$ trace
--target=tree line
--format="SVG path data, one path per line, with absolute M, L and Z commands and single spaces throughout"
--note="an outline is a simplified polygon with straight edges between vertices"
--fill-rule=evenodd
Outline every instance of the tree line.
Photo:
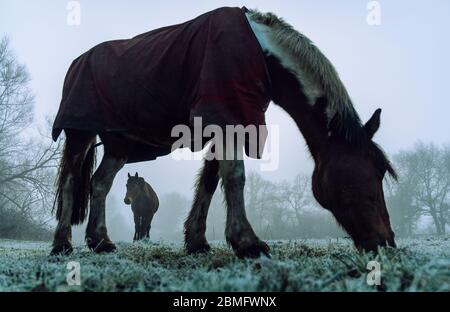
M 33 121 L 34 96 L 30 86 L 30 76 L 25 66 L 19 63 L 12 52 L 7 37 L 0 40 L 0 238 L 39 239 L 50 239 L 53 216 L 51 212 L 55 190 L 53 185 L 60 154 L 60 143 L 53 143 L 48 134 L 51 127 L 38 132 Z M 450 146 L 419 142 L 411 148 L 399 152 L 392 157 L 393 164 L 398 172 L 399 178 L 398 182 L 388 180 L 385 184 L 385 194 L 393 228 L 398 236 L 410 236 L 421 233 L 444 235 L 448 232 L 450 217 Z M 247 175 L 245 190 L 245 201 L 248 218 L 259 236 L 265 239 L 321 238 L 330 237 L 342 237 L 346 235 L 335 222 L 332 214 L 319 206 L 312 196 L 309 175 L 299 174 L 291 181 L 274 182 L 263 178 L 260 174 L 253 172 Z M 182 239 L 183 219 L 187 214 L 191 200 L 178 193 L 162 194 L 160 208 L 155 216 L 153 227 L 157 239 Z M 218 190 L 213 198 L 207 222 L 207 237 L 212 240 L 224 238 L 225 210 L 222 191 Z M 120 214 L 115 214 L 116 231 L 126 224 L 120 218 Z
M 53 143 L 45 134 L 34 127 L 33 122 L 34 95 L 29 86 L 30 76 L 24 65 L 18 63 L 10 48 L 9 41 L 6 37 L 0 40 L 0 237 L 7 238 L 40 239 L 48 239 L 51 235 L 49 224 L 51 217 L 49 208 L 53 197 L 53 182 L 55 174 L 55 168 L 60 157 L 58 145 Z
M 390 208 L 391 216 L 395 231 L 398 235 L 405 236 L 410 236 L 416 233 L 419 225 L 428 219 L 431 227 L 425 230 L 429 234 L 445 235 L 448 231 L 450 220 L 450 146 L 439 146 L 433 143 L 424 144 L 426 143 L 419 142 L 411 149 L 398 152 L 393 158 L 394 163 L 399 175 L 399 179 L 398 183 L 391 183 L 387 184 L 386 188 L 387 201 Z

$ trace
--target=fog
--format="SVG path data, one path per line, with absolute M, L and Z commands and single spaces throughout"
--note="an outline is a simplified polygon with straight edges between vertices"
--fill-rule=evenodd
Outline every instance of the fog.
M 65 74 L 72 60 L 91 47 L 106 40 L 128 38 L 155 28 L 185 21 L 209 10 L 222 6 L 243 6 L 276 13 L 314 41 L 336 67 L 362 119 L 366 121 L 376 108 L 382 108 L 382 126 L 374 139 L 391 155 L 412 147 L 416 141 L 447 143 L 450 130 L 448 97 L 446 93 L 450 82 L 450 42 L 448 38 L 450 2 L 443 0 L 431 3 L 420 1 L 381 1 L 381 25 L 369 26 L 366 21 L 368 1 L 271 1 L 162 1 L 81 1 L 81 25 L 69 26 L 66 22 L 66 1 L 43 0 L 35 1 L 0 0 L 0 35 L 7 35 L 17 58 L 26 65 L 31 75 L 31 87 L 35 94 L 35 119 L 37 124 L 44 124 L 46 116 L 55 116 L 58 108 Z M 200 160 L 176 161 L 170 155 L 153 161 L 126 165 L 117 175 L 108 199 L 108 222 L 112 224 L 116 214 L 122 215 L 126 230 L 111 232 L 112 239 L 127 240 L 132 238 L 132 216 L 130 207 L 123 204 L 127 173 L 139 172 L 161 197 L 175 191 L 187 199 L 184 215 L 192 196 L 194 177 L 201 165 Z M 246 159 L 246 171 L 259 173 L 263 179 L 276 183 L 293 180 L 298 174 L 311 174 L 312 163 L 303 139 L 290 117 L 278 107 L 271 103 L 266 115 L 267 124 L 276 125 L 280 128 L 279 153 L 279 167 L 273 171 L 261 171 L 259 161 Z M 158 226 L 152 232 L 158 239 Z

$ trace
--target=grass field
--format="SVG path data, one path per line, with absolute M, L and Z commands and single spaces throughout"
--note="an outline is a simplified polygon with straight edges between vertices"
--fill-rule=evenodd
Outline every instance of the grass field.
M 46 243 L 0 240 L 0 291 L 7 291 L 381 291 L 450 291 L 450 237 L 437 239 L 433 238 L 397 240 L 399 247 L 395 250 L 381 250 L 378 255 L 357 253 L 348 240 L 306 240 L 270 242 L 272 259 L 262 258 L 254 260 L 241 260 L 235 257 L 230 249 L 224 243 L 213 243 L 213 251 L 206 255 L 186 255 L 180 245 L 160 242 L 119 243 L 117 252 L 106 255 L 96 255 L 83 246 L 76 246 L 73 254 L 69 256 L 49 257 L 50 243 Z M 370 260 L 377 260 L 381 265 L 381 286 L 369 286 L 366 281 L 368 270 L 366 266 Z M 67 265 L 71 261 L 79 261 L 81 286 L 68 286 L 66 281 Z

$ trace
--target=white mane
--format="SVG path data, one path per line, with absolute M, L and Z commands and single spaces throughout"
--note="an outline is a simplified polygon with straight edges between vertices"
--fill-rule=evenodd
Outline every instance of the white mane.
M 325 96 L 328 102 L 327 113 L 329 120 L 337 113 L 340 120 L 345 120 L 352 119 L 360 123 L 359 118 L 353 106 L 349 96 L 333 65 L 307 37 L 297 31 L 283 20 L 272 13 L 261 13 L 255 10 L 250 10 L 246 14 L 252 29 L 265 53 L 274 55 L 278 58 L 282 66 L 283 66 L 294 74 L 303 87 L 303 91 L 309 101 L 309 105 L 314 105 L 318 97 Z

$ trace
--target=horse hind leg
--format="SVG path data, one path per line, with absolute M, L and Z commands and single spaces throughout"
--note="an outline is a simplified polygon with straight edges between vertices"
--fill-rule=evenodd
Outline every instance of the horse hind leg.
M 149 233 L 150 231 L 151 226 L 152 216 L 146 216 L 144 220 L 143 234 L 143 238 L 145 239 L 149 239 L 150 237 Z
M 150 229 L 151 227 L 149 223 L 146 229 L 145 237 L 146 239 L 150 239 Z
M 153 215 L 149 216 L 149 217 L 147 221 L 146 234 L 146 238 L 149 239 L 150 239 L 150 234 L 151 224 L 153 217 Z
M 97 253 L 114 251 L 116 248 L 107 235 L 107 231 L 105 219 L 105 205 L 106 197 L 109 192 L 117 172 L 123 167 L 126 162 L 126 158 L 117 157 L 108 153 L 107 148 L 105 148 L 105 153 L 100 165 L 94 174 L 91 181 L 90 210 L 88 225 L 86 231 L 86 241 L 89 248 Z
M 51 253 L 52 255 L 63 254 L 67 254 L 72 252 L 71 237 L 71 220 L 73 200 L 73 176 L 71 173 L 67 173 L 62 179 L 62 189 L 60 190 L 61 204 L 61 209 L 59 217 L 57 226 L 55 231 L 53 243 L 53 247 Z
M 92 162 L 95 157 L 95 153 L 89 149 L 95 141 L 95 134 L 81 131 L 65 130 L 66 140 L 63 152 L 63 156 L 60 163 L 57 191 L 55 202 L 57 208 L 56 215 L 58 222 L 54 236 L 53 247 L 51 253 L 52 255 L 69 253 L 72 251 L 71 238 L 71 225 L 81 223 L 84 219 L 87 202 L 86 197 L 89 192 L 85 189 L 89 187 L 90 164 L 85 165 L 85 162 Z M 85 159 L 88 153 L 93 153 L 90 160 Z
M 210 204 L 214 193 L 217 187 L 219 179 L 218 172 L 218 161 L 214 159 L 215 160 L 205 160 L 203 168 L 201 170 L 196 183 L 196 189 L 193 204 L 184 225 L 185 247 L 188 253 L 207 252 L 211 249 L 205 237 L 206 227 L 206 220 Z

